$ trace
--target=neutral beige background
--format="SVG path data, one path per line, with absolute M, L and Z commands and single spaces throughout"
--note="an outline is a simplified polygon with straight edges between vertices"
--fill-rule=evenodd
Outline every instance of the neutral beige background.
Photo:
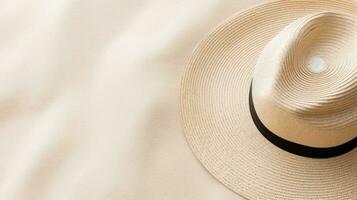
M 180 124 L 179 115 L 179 88 L 185 57 L 189 56 L 194 47 L 207 32 L 232 14 L 264 0 L 120 0 L 58 0 L 54 1 L 42 0 L 0 0 L 0 183 L 0 200 L 35 200 L 39 199 L 52 200 L 100 200 L 104 199 L 133 200 L 236 200 L 241 198 L 210 176 L 194 157 L 185 141 Z

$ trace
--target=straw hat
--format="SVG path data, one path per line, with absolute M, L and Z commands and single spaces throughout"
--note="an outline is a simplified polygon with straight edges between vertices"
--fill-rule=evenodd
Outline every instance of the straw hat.
M 271 2 L 260 5 L 233 16 L 205 37 L 197 47 L 187 64 L 182 83 L 181 100 L 181 108 L 182 122 L 187 140 L 195 155 L 207 170 L 222 183 L 238 194 L 249 199 L 357 199 L 357 90 L 357 2 L 324 0 L 311 1 L 305 0 Z

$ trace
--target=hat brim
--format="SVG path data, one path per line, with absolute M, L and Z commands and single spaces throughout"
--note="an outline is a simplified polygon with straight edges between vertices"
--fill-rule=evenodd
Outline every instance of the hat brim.
M 299 0 L 289 1 L 285 0 L 268 3 L 249 9 L 230 18 L 206 36 L 199 44 L 187 63 L 181 86 L 181 115 L 184 132 L 188 143 L 197 158 L 210 173 L 222 183 L 241 196 L 251 199 L 350 199 L 357 198 L 357 150 L 355 149 L 341 156 L 325 159 L 315 159 L 298 156 L 284 151 L 270 143 L 258 130 L 252 120 L 249 109 L 249 90 L 256 61 L 264 47 L 277 33 L 294 20 L 300 17 L 317 12 L 328 11 L 352 14 L 357 16 L 357 3 L 352 1 L 316 0 L 318 1 Z

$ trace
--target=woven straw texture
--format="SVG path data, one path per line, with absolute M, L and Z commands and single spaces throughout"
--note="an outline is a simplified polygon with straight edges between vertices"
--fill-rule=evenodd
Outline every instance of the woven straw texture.
M 253 82 L 254 104 L 261 119 L 269 129 L 284 139 L 308 146 L 319 147 L 331 147 L 343 144 L 356 137 L 357 123 L 356 89 L 357 83 L 357 55 L 355 50 L 357 46 L 357 18 L 351 15 L 327 12 L 319 12 L 299 18 L 287 26 L 275 37 L 269 42 L 262 52 L 255 66 L 255 72 L 253 76 Z
M 308 66 L 308 59 L 304 55 L 318 54 L 328 65 L 323 72 L 317 75 L 303 67 L 283 67 L 277 76 L 272 97 L 287 112 L 294 112 L 297 120 L 306 121 L 307 127 L 318 127 L 318 130 L 351 130 L 356 132 L 356 83 L 357 57 L 353 50 L 356 45 L 356 25 L 352 16 L 357 16 L 357 4 L 353 1 L 334 1 L 330 0 L 312 1 L 297 0 L 295 1 L 277 1 L 257 6 L 230 18 L 206 36 L 197 47 L 187 64 L 182 83 L 181 100 L 182 123 L 187 140 L 195 155 L 207 170 L 222 183 L 241 196 L 251 199 L 357 199 L 357 150 L 355 149 L 343 155 L 327 159 L 314 159 L 297 156 L 279 149 L 264 138 L 255 127 L 250 115 L 248 98 L 249 90 L 257 62 L 267 44 L 287 26 L 298 19 L 318 13 L 341 13 L 351 17 L 341 18 L 329 15 L 321 20 L 311 20 L 310 28 L 316 24 L 327 29 L 315 35 L 302 30 L 296 41 L 302 41 L 292 49 L 285 50 L 283 61 L 287 66 Z M 291 59 L 290 55 L 299 55 L 299 59 Z M 356 137 L 353 134 L 345 137 Z

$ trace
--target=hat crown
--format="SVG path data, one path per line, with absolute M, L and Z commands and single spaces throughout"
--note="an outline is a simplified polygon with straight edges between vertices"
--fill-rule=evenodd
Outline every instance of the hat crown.
M 257 62 L 252 85 L 254 103 L 259 117 L 268 128 L 283 138 L 296 143 L 314 147 L 329 147 L 342 144 L 356 137 L 357 118 L 357 20 L 352 16 L 337 13 L 323 12 L 302 17 L 291 23 L 273 38 L 264 49 Z

